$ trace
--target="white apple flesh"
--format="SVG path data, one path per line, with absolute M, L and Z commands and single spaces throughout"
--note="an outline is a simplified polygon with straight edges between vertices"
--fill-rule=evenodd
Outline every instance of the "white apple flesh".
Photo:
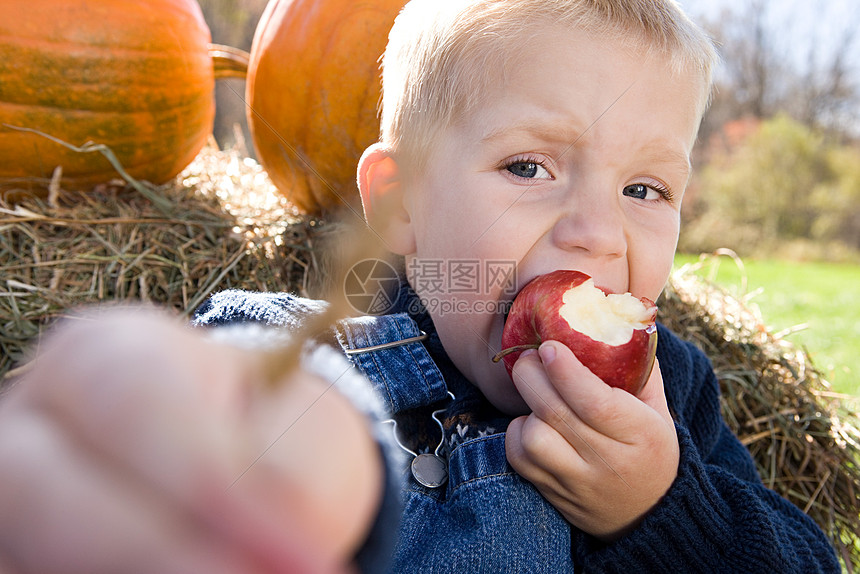
M 536 348 L 545 340 L 556 340 L 568 346 L 583 364 L 610 386 L 621 388 L 636 395 L 647 380 L 653 365 L 657 342 L 656 321 L 657 306 L 647 298 L 638 298 L 629 293 L 619 294 L 609 293 L 594 285 L 593 279 L 582 272 L 570 270 L 558 270 L 531 280 L 515 298 L 504 326 L 502 337 L 502 350 L 493 361 L 503 360 L 509 373 L 520 354 L 528 348 Z

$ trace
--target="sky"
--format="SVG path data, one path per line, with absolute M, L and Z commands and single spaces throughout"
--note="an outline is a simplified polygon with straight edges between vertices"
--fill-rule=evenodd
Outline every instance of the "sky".
M 694 20 L 704 25 L 708 21 L 716 21 L 724 11 L 740 14 L 748 14 L 750 5 L 762 5 L 768 34 L 782 63 L 786 64 L 802 77 L 830 78 L 827 72 L 834 61 L 838 50 L 846 48 L 846 36 L 851 38 L 844 53 L 844 62 L 848 71 L 848 84 L 860 93 L 860 0 L 677 0 Z M 852 124 L 843 128 L 860 135 L 860 108 L 845 118 Z M 717 77 L 721 74 L 718 68 Z
M 831 56 L 838 40 L 844 37 L 846 31 L 860 27 L 860 0 L 758 0 L 764 6 L 770 29 L 779 30 L 785 52 L 789 56 L 805 58 L 810 43 L 814 42 L 823 55 Z M 677 0 L 691 17 L 700 23 L 708 19 L 715 19 L 724 10 L 740 12 L 757 0 Z M 860 76 L 860 33 L 859 32 L 850 50 L 849 59 Z

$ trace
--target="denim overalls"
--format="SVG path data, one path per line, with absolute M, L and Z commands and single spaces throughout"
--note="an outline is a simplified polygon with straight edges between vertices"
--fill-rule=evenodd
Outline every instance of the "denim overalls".
M 571 527 L 534 487 L 515 473 L 505 458 L 505 432 L 496 432 L 457 443 L 443 452 L 448 464 L 448 482 L 439 488 L 428 488 L 417 482 L 407 468 L 404 472 L 403 517 L 391 572 L 402 573 L 414 572 L 471 574 L 478 573 L 496 574 L 514 572 L 555 574 L 574 571 L 571 556 Z M 414 320 L 404 313 L 390 315 L 361 317 L 344 321 L 337 338 L 350 360 L 368 379 L 392 416 L 412 412 L 421 412 L 421 408 L 436 404 L 445 405 L 448 389 L 439 369 L 422 343 L 422 334 Z M 457 430 L 445 428 L 446 437 Z

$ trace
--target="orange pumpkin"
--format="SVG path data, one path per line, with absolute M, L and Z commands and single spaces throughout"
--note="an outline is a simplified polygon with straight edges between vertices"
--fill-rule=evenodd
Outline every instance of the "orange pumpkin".
M 102 153 L 79 153 L 26 129 L 42 132 L 76 147 L 89 142 L 108 145 L 129 175 L 158 184 L 169 180 L 190 163 L 211 134 L 214 115 L 213 66 L 207 50 L 211 36 L 196 0 L 2 0 L 0 8 L 0 192 L 35 186 L 32 178 L 50 178 L 55 166 L 62 165 L 62 187 L 83 189 L 117 177 L 117 173 Z
M 393 20 L 407 0 L 270 0 L 257 27 L 251 51 L 246 90 L 248 120 L 257 157 L 279 190 L 301 209 L 316 214 L 336 211 L 349 205 L 353 209 L 361 209 L 355 180 L 357 162 L 364 149 L 378 138 L 377 106 L 381 89 L 378 61 L 384 50 Z

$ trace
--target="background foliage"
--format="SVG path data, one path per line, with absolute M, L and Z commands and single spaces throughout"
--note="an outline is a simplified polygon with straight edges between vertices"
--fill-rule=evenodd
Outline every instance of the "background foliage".
M 741 142 L 720 149 L 713 145 L 708 163 L 701 169 L 691 189 L 692 205 L 688 207 L 681 249 L 689 253 L 728 247 L 743 256 L 774 255 L 796 259 L 853 259 L 860 245 L 860 147 L 852 143 L 841 143 L 825 135 L 821 130 L 803 124 L 785 114 L 779 114 L 774 117 L 757 122 Z

